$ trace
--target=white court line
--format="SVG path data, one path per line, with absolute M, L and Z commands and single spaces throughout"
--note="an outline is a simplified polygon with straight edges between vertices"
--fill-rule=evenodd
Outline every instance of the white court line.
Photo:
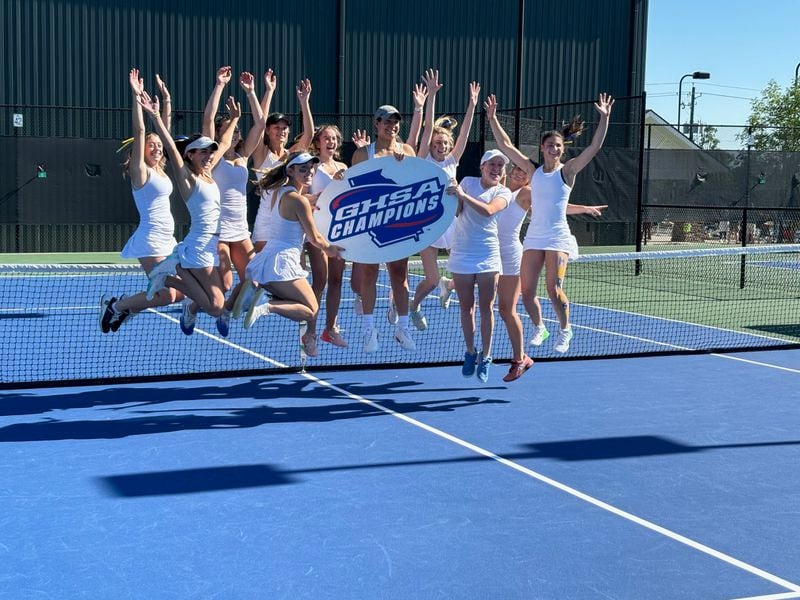
M 451 442 L 479 455 L 483 456 L 606 511 L 687 546 L 791 591 L 800 594 L 800 586 L 703 544 L 600 500 L 517 463 L 406 415 L 397 412 L 356 394 L 351 393 L 335 385 L 307 373 L 301 373 L 303 377 L 318 384 L 329 388 L 355 400 Z
M 335 391 L 351 399 L 371 407 L 453 443 L 481 456 L 491 459 L 505 466 L 599 508 L 731 565 L 770 582 L 792 591 L 792 595 L 776 595 L 773 600 L 800 598 L 800 586 L 673 531 L 623 510 L 492 452 L 441 430 L 339 387 L 308 373 L 303 372 L 297 374 L 308 380 Z M 260 354 L 199 329 L 195 331 L 228 346 L 276 366 L 283 368 L 288 366 Z M 179 323 L 178 319 L 151 309 L 147 309 L 173 322 Z M 754 363 L 766 366 L 773 366 L 763 363 Z M 767 600 L 769 596 L 760 599 Z
M 772 595 L 754 596 L 745 598 L 741 598 L 731 599 L 732 600 L 784 600 L 799 599 L 800 595 L 793 592 L 787 592 L 789 593 L 771 594 Z
M 290 366 L 274 360 L 266 356 L 239 345 L 233 343 L 224 338 L 214 335 L 196 327 L 193 332 L 200 334 L 227 346 L 250 356 L 268 363 L 273 366 L 279 368 L 290 368 Z M 174 323 L 179 324 L 180 320 L 151 308 L 146 310 L 153 313 Z

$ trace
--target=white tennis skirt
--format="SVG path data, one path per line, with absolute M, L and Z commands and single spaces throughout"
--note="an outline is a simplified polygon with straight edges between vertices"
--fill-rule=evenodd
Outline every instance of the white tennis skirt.
M 161 233 L 140 226 L 135 230 L 133 234 L 126 243 L 120 254 L 122 258 L 129 259 L 136 259 L 148 257 L 165 257 L 170 255 L 177 245 L 177 241 L 173 235 Z
M 219 265 L 218 247 L 219 236 L 215 234 L 194 235 L 190 233 L 177 247 L 177 253 L 181 267 L 188 269 L 193 268 L 198 268 L 215 267 Z
M 301 250 L 297 247 L 287 247 L 269 243 L 251 259 L 246 268 L 246 277 L 262 284 L 278 281 L 290 281 L 308 278 L 308 272 L 303 269 L 300 262 Z

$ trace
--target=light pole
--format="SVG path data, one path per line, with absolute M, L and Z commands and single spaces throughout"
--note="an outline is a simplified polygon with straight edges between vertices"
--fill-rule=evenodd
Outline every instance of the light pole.
M 678 112 L 677 127 L 679 131 L 681 125 L 680 121 L 681 104 L 682 90 L 682 82 L 686 77 L 690 77 L 694 80 L 701 79 L 709 79 L 711 75 L 708 72 L 696 71 L 695 72 L 686 74 L 680 78 L 679 84 L 678 105 Z
M 795 85 L 797 85 L 798 81 L 798 77 L 800 74 L 800 63 L 798 63 L 797 67 L 796 65 L 795 76 Z

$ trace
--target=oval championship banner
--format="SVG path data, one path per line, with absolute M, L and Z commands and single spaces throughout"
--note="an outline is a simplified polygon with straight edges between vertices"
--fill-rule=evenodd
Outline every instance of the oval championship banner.
M 363 162 L 345 171 L 343 179 L 331 182 L 320 195 L 314 215 L 317 228 L 331 243 L 346 248 L 341 257 L 354 262 L 373 264 L 393 261 L 410 256 L 429 246 L 443 234 L 454 218 L 457 204 L 456 197 L 444 193 L 449 181 L 444 171 L 433 163 L 419 158 L 407 157 L 400 161 L 389 156 Z

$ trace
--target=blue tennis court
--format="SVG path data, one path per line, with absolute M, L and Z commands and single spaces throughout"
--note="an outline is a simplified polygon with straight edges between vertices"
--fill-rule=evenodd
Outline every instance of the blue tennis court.
M 800 455 L 797 379 L 800 374 L 799 351 L 541 363 L 518 385 L 461 379 L 458 367 L 296 374 L 199 381 L 6 391 L 0 395 L 3 523 L 0 541 L 0 596 L 12 598 L 169 598 L 605 598 L 758 599 L 800 598 L 800 513 L 797 509 Z

